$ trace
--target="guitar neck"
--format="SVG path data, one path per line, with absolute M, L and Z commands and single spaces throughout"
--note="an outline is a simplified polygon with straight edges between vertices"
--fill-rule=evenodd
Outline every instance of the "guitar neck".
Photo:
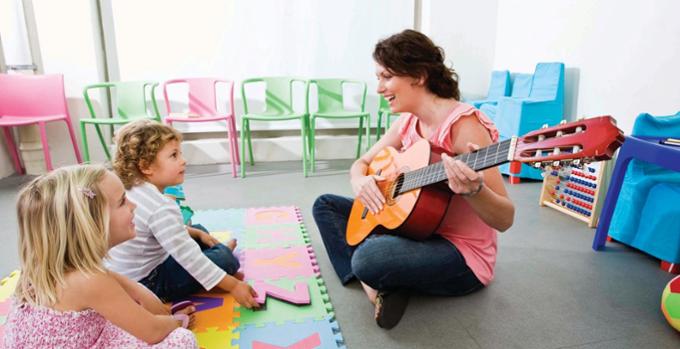
M 453 158 L 463 162 L 468 166 L 475 171 L 479 171 L 509 162 L 513 149 L 515 138 L 499 142 L 473 152 L 459 155 Z M 446 173 L 442 162 L 441 161 L 416 170 L 408 172 L 403 174 L 403 179 L 397 183 L 395 194 L 400 194 L 425 186 L 441 182 L 447 179 Z

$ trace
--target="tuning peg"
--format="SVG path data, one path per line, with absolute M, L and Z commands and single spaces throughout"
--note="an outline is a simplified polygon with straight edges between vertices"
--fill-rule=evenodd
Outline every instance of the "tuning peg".
M 549 127 L 548 124 L 544 124 L 540 127 L 543 129 L 545 129 Z
M 564 119 L 560 121 L 560 125 L 563 125 L 567 123 L 567 121 L 568 120 Z
M 575 166 L 579 166 L 581 164 L 581 160 L 579 159 L 573 159 L 575 160 L 571 160 L 571 165 Z
M 541 162 L 537 162 L 533 164 L 534 167 L 538 169 L 542 167 L 542 163 Z

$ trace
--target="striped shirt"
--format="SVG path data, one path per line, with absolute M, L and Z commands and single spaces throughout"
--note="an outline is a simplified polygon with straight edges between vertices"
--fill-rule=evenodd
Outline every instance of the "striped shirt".
M 143 184 L 135 186 L 127 191 L 127 198 L 136 205 L 134 221 L 136 232 L 136 237 L 110 249 L 106 264 L 107 268 L 126 276 L 133 280 L 138 281 L 146 277 L 158 266 L 171 256 L 207 290 L 211 290 L 225 277 L 226 273 L 203 254 L 198 244 L 191 237 L 184 226 L 182 216 L 177 204 L 163 194 L 152 184 L 145 182 Z

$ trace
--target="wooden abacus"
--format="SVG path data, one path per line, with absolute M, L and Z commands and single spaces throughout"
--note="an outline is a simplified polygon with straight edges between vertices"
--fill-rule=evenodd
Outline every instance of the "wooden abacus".
M 607 189 L 610 172 L 610 160 L 587 164 L 581 167 L 570 165 L 559 167 L 548 168 L 545 172 L 539 203 L 542 206 L 547 206 L 587 223 L 589 227 L 593 228 L 597 226 L 599 216 Z

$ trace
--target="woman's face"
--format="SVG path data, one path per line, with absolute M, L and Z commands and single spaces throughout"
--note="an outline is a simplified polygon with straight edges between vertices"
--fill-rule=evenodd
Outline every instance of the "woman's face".
M 378 82 L 377 93 L 381 94 L 389 103 L 392 113 L 412 112 L 419 103 L 418 93 L 422 88 L 421 79 L 417 79 L 409 76 L 396 76 L 391 73 L 384 67 L 376 62 L 376 75 Z
M 107 173 L 103 179 L 99 184 L 101 190 L 107 199 L 110 216 L 109 229 L 109 247 L 112 247 L 123 242 L 134 238 L 136 234 L 135 227 L 133 222 L 135 205 L 126 198 L 126 193 L 123 185 L 119 178 L 108 170 Z

